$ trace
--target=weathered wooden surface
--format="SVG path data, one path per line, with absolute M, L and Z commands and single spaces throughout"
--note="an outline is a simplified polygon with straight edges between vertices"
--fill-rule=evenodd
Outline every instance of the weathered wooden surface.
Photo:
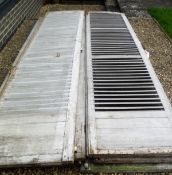
M 87 127 L 88 137 L 88 156 L 101 158 L 104 157 L 104 161 L 110 159 L 117 162 L 131 162 L 129 159 L 135 157 L 140 158 L 137 162 L 146 162 L 155 161 L 154 157 L 157 157 L 156 161 L 162 161 L 161 157 L 167 157 L 172 155 L 172 113 L 170 104 L 165 94 L 141 45 L 129 23 L 125 16 L 125 15 L 119 13 L 97 12 L 91 12 L 87 18 L 87 65 L 88 87 L 88 123 Z M 135 72 L 139 73 L 139 66 L 143 70 L 148 73 L 151 79 L 147 80 L 142 77 L 138 80 Z M 153 99 L 146 99 L 152 92 L 152 90 L 147 94 L 143 87 L 147 88 L 146 83 L 148 84 L 148 87 L 154 87 L 157 94 L 151 96 Z M 141 67 L 139 61 L 134 64 L 132 59 L 138 60 L 141 58 L 144 65 Z M 129 34 L 126 31 L 125 35 L 120 35 L 120 32 L 128 30 Z M 97 16 L 91 19 L 90 20 L 90 15 Z M 144 157 L 149 159 L 140 159 Z M 136 64 L 137 68 L 133 68 Z M 127 61 L 122 61 L 126 59 Z
M 83 12 L 77 11 L 71 11 L 67 12 L 52 12 L 47 15 L 41 25 L 36 35 L 27 47 L 28 47 L 16 66 L 16 70 L 10 77 L 6 84 L 5 89 L 2 94 L 0 100 L 0 166 L 10 166 L 32 164 L 54 164 L 74 161 L 74 146 L 75 124 L 77 97 L 79 77 L 80 56 L 81 50 L 82 36 L 83 20 L 84 16 Z
M 83 29 L 83 33 L 82 50 L 80 64 L 79 82 L 78 100 L 77 107 L 76 123 L 75 132 L 75 160 L 81 160 L 85 159 L 85 121 L 85 116 L 86 106 L 85 101 L 86 97 L 85 84 L 85 68 L 86 58 L 85 51 L 86 53 L 85 46 L 85 25 L 84 25 Z

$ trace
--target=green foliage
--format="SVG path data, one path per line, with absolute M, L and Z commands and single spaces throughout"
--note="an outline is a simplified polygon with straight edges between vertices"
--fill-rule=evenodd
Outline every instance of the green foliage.
M 164 29 L 168 35 L 172 38 L 172 8 L 149 8 L 148 11 L 152 17 L 154 17 Z

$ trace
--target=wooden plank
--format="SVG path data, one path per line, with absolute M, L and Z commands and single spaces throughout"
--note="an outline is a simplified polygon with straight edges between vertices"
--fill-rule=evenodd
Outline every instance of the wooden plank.
M 32 113 L 26 114 L 15 114 L 17 115 L 11 114 L 12 115 L 8 114 L 4 115 L 1 117 L 0 118 L 0 126 L 2 125 L 3 127 L 3 125 L 7 126 L 8 125 L 9 127 L 13 125 L 28 124 L 30 124 L 35 123 L 33 124 L 41 123 L 39 124 L 44 123 L 50 123 L 50 122 L 54 123 L 59 122 L 65 122 L 64 116 L 65 114 L 63 111 L 60 115 L 60 112 L 58 115 L 54 114 L 51 114 L 48 118 L 47 116 L 44 112 L 44 114 L 38 114 L 36 115 Z
M 172 165 L 169 163 L 165 163 L 147 164 L 142 163 L 140 164 L 136 164 L 138 163 L 132 164 L 114 164 L 110 163 L 112 164 L 103 164 L 105 165 L 99 164 L 90 164 L 89 166 L 89 170 L 87 169 L 81 169 L 81 170 L 84 174 L 89 173 L 97 174 L 101 173 L 110 174 L 129 174 L 127 173 L 135 174 L 136 172 L 139 174 L 164 174 L 172 171 Z
M 85 51 L 86 53 L 85 46 L 85 37 L 83 37 L 82 44 L 82 48 L 80 64 L 79 82 L 79 85 L 77 109 L 75 133 L 75 160 L 84 160 L 85 158 L 85 138 L 86 138 L 85 131 L 86 120 L 85 116 L 86 108 L 86 92 L 85 87 L 86 83 L 85 76 L 85 64 L 86 60 L 85 59 Z M 83 36 L 85 32 L 85 26 L 84 24 L 83 31 Z
M 172 153 L 172 135 L 168 134 L 172 132 L 172 128 L 139 128 L 135 127 L 137 128 L 125 128 L 105 129 L 97 129 L 97 145 L 98 145 L 97 149 L 104 150 L 110 150 L 114 151 L 115 154 L 117 148 L 121 154 L 128 154 L 130 153 L 130 149 L 133 150 L 132 153 L 145 153 L 150 154 L 152 150 L 156 149 L 163 153 L 164 152 Z M 125 152 L 122 152 L 124 148 Z
M 66 161 L 74 161 L 74 143 L 75 127 L 75 123 L 77 112 L 77 103 L 79 84 L 79 78 L 80 64 L 80 60 L 82 48 L 81 49 L 82 44 L 83 36 L 82 38 L 83 32 L 84 16 L 84 12 L 80 12 L 79 20 L 77 28 L 75 47 L 73 63 L 72 75 L 71 82 L 70 96 L 69 100 L 67 116 L 66 120 L 65 137 L 64 143 L 63 158 L 62 160 L 65 162 Z
M 36 123 L 38 124 L 33 123 L 20 125 L 10 125 L 12 126 L 7 125 L 1 126 L 0 133 L 0 141 L 1 145 L 0 146 L 0 150 L 1 154 L 0 161 L 1 163 L 1 158 L 6 157 L 15 156 L 19 157 L 20 156 L 25 156 L 35 154 L 35 153 L 39 155 L 44 154 L 60 154 L 63 148 L 63 139 L 65 126 L 65 122 L 61 122 L 57 123 Z M 9 139 L 4 139 L 4 138 L 8 138 Z M 15 152 L 12 151 L 15 150 Z
M 115 119 L 96 119 L 96 128 L 99 129 L 115 129 L 138 128 L 171 128 L 172 126 L 168 119 L 166 118 L 133 118 L 117 118 Z
M 10 156 L 2 157 L 0 163 L 0 167 L 13 167 L 20 166 L 18 167 L 24 166 L 25 168 L 26 164 L 23 162 L 28 162 L 27 165 L 28 166 L 32 166 L 36 164 L 39 165 L 58 165 L 59 163 L 60 158 L 61 160 L 61 154 L 49 154 L 45 155 L 31 154 L 33 155 L 22 156 L 18 156 L 20 157 L 14 156 L 15 157 Z
M 94 114 L 94 108 L 93 104 L 94 98 L 93 85 L 92 64 L 92 60 L 91 62 L 92 57 L 91 50 L 91 34 L 90 19 L 90 15 L 88 15 L 86 19 L 86 38 L 87 46 L 86 44 L 87 52 L 87 62 L 86 66 L 87 66 L 86 72 L 87 76 L 87 89 L 88 99 L 87 97 L 88 112 L 86 117 L 88 117 L 87 122 L 87 148 L 87 154 L 96 154 L 97 150 L 96 129 L 95 131 L 96 126 L 96 122 L 95 121 L 96 117 Z

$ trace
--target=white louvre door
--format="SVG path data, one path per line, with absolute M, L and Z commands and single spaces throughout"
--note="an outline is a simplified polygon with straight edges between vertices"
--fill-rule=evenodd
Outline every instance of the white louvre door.
M 90 12 L 87 17 L 87 58 L 88 104 L 88 123 L 87 128 L 88 156 L 99 157 L 104 157 L 104 160 L 108 159 L 107 154 L 111 157 L 122 157 L 127 154 L 130 158 L 136 156 L 147 155 L 155 153 L 160 154 L 172 153 L 172 122 L 171 107 L 147 57 L 144 50 L 124 14 L 107 12 Z
M 16 166 L 34 164 L 44 164 L 48 165 L 74 162 L 75 118 L 76 114 L 79 78 L 80 58 L 82 38 L 83 34 L 84 12 L 80 11 L 64 11 L 62 12 L 52 12 L 48 13 L 39 28 L 36 26 L 29 40 L 26 44 L 22 54 L 15 66 L 16 68 L 13 75 L 11 75 L 5 86 L 4 91 L 0 99 L 0 166 Z

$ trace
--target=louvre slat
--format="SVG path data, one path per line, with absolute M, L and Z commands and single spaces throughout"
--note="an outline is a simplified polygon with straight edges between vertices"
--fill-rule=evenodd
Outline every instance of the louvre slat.
M 94 87 L 94 89 L 105 90 L 103 89 L 108 89 L 121 90 L 125 89 L 132 90 L 145 89 L 149 90 L 147 89 L 155 89 L 155 88 L 152 83 L 150 86 L 145 85 L 147 86 L 140 85 L 142 86 L 137 85 L 139 86 L 134 85 L 136 86 L 130 85 L 132 86 L 120 86 L 116 87 L 106 86 L 98 86 Z
M 157 91 L 155 90 L 132 90 L 128 91 L 130 90 L 124 91 L 125 90 L 118 91 L 110 90 L 106 90 L 102 89 L 104 90 L 100 89 L 102 90 L 94 90 L 94 93 L 113 93 L 117 94 L 124 93 L 141 93 L 139 92 L 146 93 L 153 93 Z
M 129 107 L 123 106 L 125 107 L 118 107 L 120 106 L 116 107 L 96 107 L 95 110 L 98 111 L 125 111 L 126 109 L 126 111 L 130 110 L 131 111 L 136 110 L 134 111 L 141 110 L 163 110 L 163 107 L 161 106 L 143 106 L 145 105 L 142 106 L 138 107 L 140 106 Z
M 153 97 L 155 98 L 145 98 L 147 97 L 141 98 L 142 99 L 131 97 L 133 98 L 121 98 L 123 99 L 119 98 L 114 97 L 116 98 L 109 98 L 111 99 L 103 98 L 104 97 L 97 99 L 96 98 L 95 102 L 117 102 L 124 101 L 122 102 L 126 101 L 130 101 L 133 102 L 133 101 L 137 102 L 140 101 L 141 102 L 146 101 L 150 102 L 151 101 L 159 101 L 160 103 L 160 99 L 158 98 Z

